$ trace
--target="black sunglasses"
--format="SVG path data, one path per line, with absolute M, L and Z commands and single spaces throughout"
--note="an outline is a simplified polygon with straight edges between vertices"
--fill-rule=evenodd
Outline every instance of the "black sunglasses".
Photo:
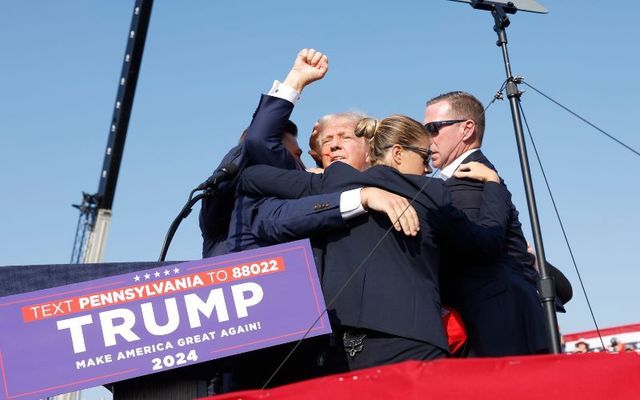
M 432 135 L 438 134 L 439 133 L 439 129 L 443 127 L 466 121 L 467 120 L 463 120 L 460 119 L 456 120 L 451 120 L 435 121 L 427 123 L 424 126 L 428 133 Z
M 429 149 L 415 146 L 405 145 L 400 145 L 401 147 L 406 149 L 417 153 L 422 157 L 423 161 L 425 167 L 429 167 L 430 160 L 432 155 L 432 151 Z M 389 145 L 384 147 L 384 149 L 388 149 L 392 147 L 393 147 L 393 145 Z

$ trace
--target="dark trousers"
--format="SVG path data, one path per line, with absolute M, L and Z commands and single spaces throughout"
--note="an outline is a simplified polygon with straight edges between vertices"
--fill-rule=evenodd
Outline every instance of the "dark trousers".
M 411 360 L 426 361 L 446 357 L 448 351 L 424 342 L 369 330 L 349 330 L 345 329 L 333 334 L 331 340 L 326 336 L 306 339 L 287 361 L 268 387 L 277 386 L 321 376 Z M 261 388 L 284 359 L 296 343 L 287 344 L 231 357 L 231 376 L 224 386 L 224 392 Z M 353 357 L 344 350 L 354 346 L 360 350 L 352 352 Z M 345 345 L 345 333 L 347 333 L 347 344 Z M 364 334 L 362 341 L 357 340 Z
M 335 344 L 328 348 L 326 360 L 326 374 L 345 372 L 365 368 L 390 364 L 410 360 L 426 361 L 445 357 L 448 355 L 447 351 L 429 343 L 370 330 L 344 328 L 335 334 Z

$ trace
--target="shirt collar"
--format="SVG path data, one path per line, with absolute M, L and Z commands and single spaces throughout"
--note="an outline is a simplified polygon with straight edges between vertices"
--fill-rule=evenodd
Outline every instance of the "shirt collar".
M 440 171 L 440 175 L 441 179 L 446 180 L 450 178 L 455 172 L 461 164 L 463 160 L 467 158 L 471 154 L 481 149 L 475 148 L 470 150 L 469 150 L 461 155 L 457 158 L 451 163 Z

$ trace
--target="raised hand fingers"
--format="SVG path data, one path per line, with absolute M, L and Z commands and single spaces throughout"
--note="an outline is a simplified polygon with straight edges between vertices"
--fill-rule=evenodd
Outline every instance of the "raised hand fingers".
M 328 57 L 326 55 L 322 55 L 322 56 L 317 65 L 317 68 L 326 72 L 328 69 L 329 65 L 328 61 Z
M 314 49 L 308 49 L 307 56 L 306 54 L 305 61 L 310 64 L 312 59 L 313 59 L 316 54 L 316 50 Z
M 322 53 L 312 48 L 308 49 L 303 49 L 299 54 L 304 62 L 309 65 L 314 66 L 316 66 L 321 59 L 323 55 Z
M 312 49 L 313 50 L 310 50 L 314 53 L 310 53 L 308 57 L 308 61 L 311 66 L 317 66 L 320 60 L 322 59 L 323 55 L 321 52 L 316 51 Z
M 298 53 L 298 57 L 299 61 L 301 61 L 305 64 L 313 66 L 315 66 L 322 56 L 322 53 L 318 52 L 314 49 L 310 48 L 304 48 Z M 318 58 L 317 59 L 314 64 L 313 60 L 316 58 Z
M 320 67 L 328 65 L 328 60 L 327 56 L 320 52 L 314 49 L 303 49 L 299 52 L 299 56 L 304 60 L 304 62 L 314 67 Z

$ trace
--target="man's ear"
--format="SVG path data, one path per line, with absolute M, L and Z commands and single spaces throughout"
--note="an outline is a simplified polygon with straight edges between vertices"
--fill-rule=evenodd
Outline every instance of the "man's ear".
M 474 121 L 472 120 L 467 120 L 462 124 L 463 133 L 462 140 L 466 142 L 466 141 L 473 140 L 475 139 L 476 125 Z

